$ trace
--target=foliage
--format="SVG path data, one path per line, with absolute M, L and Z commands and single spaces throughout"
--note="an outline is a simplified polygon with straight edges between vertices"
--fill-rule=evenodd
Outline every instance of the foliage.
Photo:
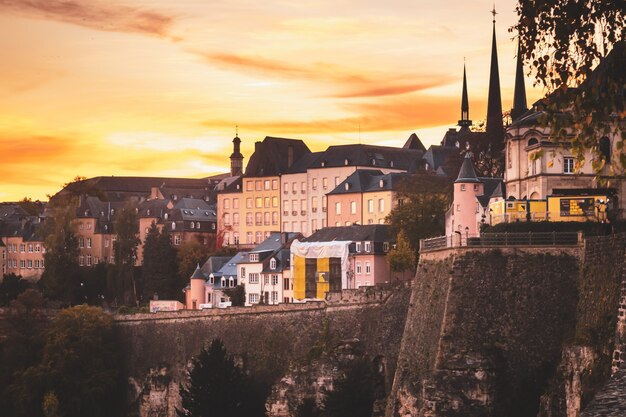
M 104 262 L 100 262 L 91 268 L 85 268 L 81 270 L 81 290 L 82 300 L 88 304 L 99 306 L 103 303 L 107 289 L 107 282 L 108 272 L 112 266 Z
M 188 373 L 188 385 L 181 384 L 180 388 L 182 409 L 176 411 L 179 417 L 205 417 L 209 416 L 226 417 L 249 417 L 264 416 L 264 400 L 255 395 L 254 385 L 251 380 L 235 363 L 232 356 L 228 355 L 221 340 L 214 339 L 208 349 L 204 347 L 199 354 L 192 359 L 192 366 Z
M 180 289 L 184 288 L 188 283 L 191 276 L 198 265 L 203 265 L 209 257 L 209 252 L 206 246 L 201 244 L 198 240 L 193 240 L 184 243 L 179 246 L 177 255 L 178 263 L 178 285 Z
M 244 285 L 238 285 L 233 288 L 224 289 L 224 293 L 229 297 L 233 307 L 236 306 L 245 306 L 245 289 Z
M 112 300 L 116 304 L 137 305 L 137 293 L 134 267 L 137 255 L 137 247 L 140 242 L 137 237 L 139 224 L 137 213 L 134 206 L 128 205 L 116 214 L 114 221 L 114 228 L 117 238 L 113 243 L 113 247 L 115 267 L 110 270 L 108 276 L 108 289 Z
M 180 292 L 181 288 L 177 285 L 177 276 L 178 268 L 176 251 L 172 245 L 170 236 L 166 228 L 159 230 L 154 222 L 153 222 L 146 236 L 143 249 L 143 259 L 142 270 L 144 299 L 151 299 L 155 293 L 162 299 L 175 299 L 180 297 Z
M 86 415 L 97 417 L 114 414 L 116 402 L 111 400 L 116 397 L 117 375 L 117 357 L 112 330 L 112 319 L 99 308 L 82 305 L 60 311 L 47 332 L 41 363 L 25 370 L 16 381 L 13 391 L 16 401 L 25 406 L 23 411 L 31 415 L 41 415 L 43 408 L 53 411 L 54 401 L 46 395 L 53 391 L 57 402 L 57 413 L 67 417 L 80 417 Z
M 552 134 L 557 141 L 571 141 L 573 151 L 578 158 L 578 167 L 585 161 L 585 151 L 592 151 L 594 156 L 593 166 L 598 174 L 611 162 L 603 158 L 599 141 L 602 136 L 619 132 L 621 123 L 621 141 L 617 142 L 618 150 L 622 150 L 626 135 L 623 124 L 626 113 L 626 107 L 624 98 L 626 42 L 624 38 L 626 23 L 626 8 L 623 1 L 564 0 L 560 1 L 532 0 L 518 0 L 517 12 L 520 20 L 511 30 L 517 30 L 524 60 L 531 65 L 537 84 L 542 85 L 547 93 L 543 123 L 551 128 Z M 626 155 L 622 152 L 615 152 L 614 163 L 610 165 L 612 171 L 617 167 L 626 168 Z M 578 91 L 571 91 L 568 87 L 579 87 Z M 592 70 L 603 61 L 592 76 Z M 574 130 L 576 136 L 568 137 Z M 613 56 L 606 60 L 612 50 Z
M 48 320 L 41 310 L 45 303 L 42 294 L 32 289 L 28 289 L 12 301 L 6 321 L 7 325 L 0 342 L 0 417 L 13 417 L 19 415 L 18 411 L 22 405 L 18 403 L 13 394 L 16 378 L 23 373 L 26 369 L 39 363 L 42 355 L 44 343 L 44 332 L 48 324 Z
M 78 263 L 79 249 L 73 221 L 75 217 L 74 209 L 70 206 L 52 206 L 51 214 L 44 223 L 42 231 L 46 253 L 43 255 L 46 267 L 41 279 L 44 293 L 47 298 L 58 300 L 70 304 L 80 302 L 80 269 Z
M 321 417 L 321 413 L 317 406 L 314 398 L 305 398 L 302 402 L 298 407 L 295 414 L 295 417 Z
M 345 376 L 333 383 L 334 389 L 327 394 L 324 403 L 324 417 L 371 417 L 375 398 L 374 379 L 374 372 L 370 363 L 364 359 L 359 359 L 350 363 L 345 371 Z
M 397 235 L 395 247 L 390 250 L 387 255 L 387 260 L 390 266 L 391 272 L 399 272 L 401 273 L 415 268 L 415 254 L 414 250 L 410 245 L 406 237 L 404 230 L 400 230 Z
M 25 197 L 17 203 L 21 208 L 25 210 L 28 214 L 32 216 L 36 216 L 40 214 L 43 208 L 43 204 L 39 201 L 34 201 L 30 198 Z
M 450 182 L 447 178 L 435 175 L 422 174 L 413 176 L 401 183 L 398 192 L 398 202 L 386 219 L 392 230 L 397 235 L 401 230 L 405 233 L 411 247 L 417 251 L 419 247 L 419 239 L 445 234 L 445 213 L 450 204 L 452 187 Z
M 13 273 L 5 274 L 0 284 L 0 306 L 7 306 L 11 301 L 15 299 L 27 289 L 28 289 L 30 285 L 28 281 L 24 279 L 20 276 Z

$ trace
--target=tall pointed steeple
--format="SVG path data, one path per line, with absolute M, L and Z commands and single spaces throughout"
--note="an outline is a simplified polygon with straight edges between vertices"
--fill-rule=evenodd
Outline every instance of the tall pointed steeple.
M 516 120 L 528 110 L 525 90 L 525 86 L 523 64 L 523 60 L 521 54 L 521 46 L 518 41 L 517 62 L 513 106 L 511 110 L 511 115 L 512 121 Z
M 466 68 L 464 63 L 463 80 L 462 98 L 461 109 L 461 118 L 458 122 L 458 126 L 460 126 L 462 131 L 467 130 L 472 125 L 472 121 L 469 118 L 469 106 L 467 89 Z
M 500 88 L 496 38 L 495 23 L 496 9 L 495 11 L 495 3 L 492 11 L 493 19 L 493 30 L 492 45 L 491 62 L 488 101 L 486 131 L 489 139 L 493 145 L 499 144 L 503 146 L 504 135 L 501 94 Z
M 244 158 L 240 151 L 240 145 L 241 141 L 238 135 L 238 125 L 236 128 L 236 135 L 232 142 L 233 142 L 233 152 L 230 157 L 231 163 L 231 176 L 238 176 L 242 175 L 243 171 L 243 160 Z

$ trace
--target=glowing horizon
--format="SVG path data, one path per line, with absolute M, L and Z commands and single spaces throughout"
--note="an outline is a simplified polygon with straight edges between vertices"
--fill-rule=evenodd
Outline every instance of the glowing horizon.
M 254 149 L 254 142 L 268 135 L 303 139 L 314 152 L 333 144 L 364 143 L 401 146 L 414 131 L 426 146 L 439 143 L 444 134 L 459 119 L 463 62 L 467 65 L 471 119 L 485 119 L 489 69 L 492 2 L 480 0 L 469 3 L 458 0 L 437 4 L 420 1 L 394 0 L 383 5 L 369 1 L 302 1 L 295 4 L 279 0 L 259 4 L 250 0 L 181 1 L 101 0 L 8 0 L 0 3 L 0 47 L 5 65 L 0 70 L 0 201 L 13 201 L 26 197 L 43 200 L 76 176 L 122 176 L 203 177 L 228 170 L 233 136 L 238 124 L 245 164 Z M 498 51 L 504 110 L 511 108 L 515 69 L 515 45 L 508 30 L 516 21 L 515 0 L 496 3 Z M 530 105 L 543 92 L 532 89 L 532 80 L 525 80 Z

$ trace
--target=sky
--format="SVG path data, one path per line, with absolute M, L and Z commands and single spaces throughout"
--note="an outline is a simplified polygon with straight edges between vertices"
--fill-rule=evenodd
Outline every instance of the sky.
M 165 176 L 198 178 L 227 171 L 237 125 L 246 164 L 256 142 L 268 135 L 303 139 L 313 152 L 331 145 L 360 142 L 400 147 L 414 131 L 426 146 L 439 143 L 446 130 L 459 120 L 463 64 L 467 66 L 470 117 L 476 121 L 485 119 L 492 31 L 492 0 L 444 0 L 435 2 L 422 0 L 266 0 L 0 0 L 0 202 L 28 198 L 44 200 L 76 176 Z M 503 109 L 511 108 L 515 69 L 515 42 L 508 30 L 516 21 L 515 0 L 498 0 L 496 28 Z M 527 78 L 526 85 L 529 105 L 544 93 Z

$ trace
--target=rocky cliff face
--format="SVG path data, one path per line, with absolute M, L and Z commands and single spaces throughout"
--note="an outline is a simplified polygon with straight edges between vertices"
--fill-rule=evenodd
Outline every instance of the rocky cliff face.
M 583 248 L 509 248 L 498 250 L 467 248 L 423 254 L 411 289 L 404 286 L 393 291 L 363 291 L 337 295 L 327 303 L 240 308 L 207 312 L 168 313 L 117 318 L 116 327 L 121 350 L 125 353 L 123 365 L 132 393 L 131 415 L 174 417 L 179 402 L 178 385 L 192 356 L 216 336 L 224 340 L 227 350 L 242 359 L 248 369 L 276 382 L 267 404 L 268 416 L 290 417 L 305 400 L 319 405 L 341 374 L 338 350 L 345 349 L 348 340 L 358 344 L 360 355 L 376 365 L 381 380 L 373 416 L 401 417 L 578 417 L 614 369 L 621 365 L 626 344 L 626 305 L 620 305 L 620 285 L 626 301 L 625 253 L 626 235 L 587 240 Z

